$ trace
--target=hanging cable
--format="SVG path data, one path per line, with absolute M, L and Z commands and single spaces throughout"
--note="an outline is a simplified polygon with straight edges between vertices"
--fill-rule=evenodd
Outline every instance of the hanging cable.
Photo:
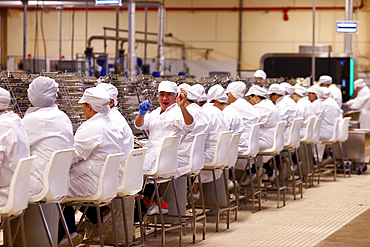
M 43 18 L 44 6 L 43 4 L 42 8 L 40 24 L 41 28 L 40 26 L 42 37 L 44 50 L 45 64 L 45 70 L 47 67 L 47 51 L 45 38 L 44 34 L 43 23 Z
M 75 23 L 74 25 L 75 19 L 75 8 L 73 8 L 72 17 L 72 30 L 71 45 L 71 59 L 74 60 L 74 33 Z

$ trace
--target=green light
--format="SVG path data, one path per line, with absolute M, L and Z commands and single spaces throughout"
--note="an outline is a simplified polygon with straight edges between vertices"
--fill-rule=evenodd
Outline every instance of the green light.
M 350 97 L 354 94 L 354 61 L 351 57 L 350 59 L 350 72 L 349 85 L 350 85 L 349 89 L 349 93 Z

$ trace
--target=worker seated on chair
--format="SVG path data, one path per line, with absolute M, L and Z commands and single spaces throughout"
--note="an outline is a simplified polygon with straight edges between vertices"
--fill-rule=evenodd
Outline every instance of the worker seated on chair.
M 197 102 L 195 103 L 202 107 L 207 101 L 207 93 L 206 95 L 204 87 L 200 84 L 196 84 L 191 87 L 200 95 L 200 96 Z
M 319 87 L 328 88 L 331 93 L 332 97 L 339 107 L 340 109 L 342 105 L 342 93 L 341 89 L 337 87 L 335 83 L 333 83 L 332 77 L 327 75 L 324 75 L 320 76 L 318 84 L 321 86 Z
M 30 107 L 26 112 L 22 121 L 26 129 L 30 146 L 31 155 L 37 155 L 33 162 L 30 180 L 30 195 L 37 195 L 43 188 L 43 177 L 46 167 L 53 152 L 64 149 L 69 149 L 73 148 L 73 129 L 72 124 L 68 116 L 63 111 L 59 110 L 55 102 L 58 90 L 58 83 L 56 83 L 54 79 L 40 76 L 32 81 L 28 90 L 28 97 L 33 107 Z
M 130 151 L 130 150 L 134 148 L 134 136 L 132 130 L 124 117 L 117 108 L 118 102 L 117 98 L 118 96 L 118 90 L 114 85 L 106 83 L 101 83 L 96 86 L 98 88 L 103 88 L 110 96 L 110 104 L 109 102 L 110 109 L 108 115 L 113 123 L 117 124 L 121 131 L 123 138 L 123 142 L 121 145 L 124 154 L 121 160 L 121 164 L 120 171 L 118 175 L 118 184 L 121 184 L 122 180 L 123 173 L 123 169 L 126 160 Z
M 101 90 L 101 88 L 94 87 L 86 89 L 82 97 L 79 101 L 82 106 L 83 111 L 87 119 L 77 130 L 75 136 L 74 146 L 75 151 L 72 160 L 71 168 L 69 173 L 70 183 L 70 187 L 68 193 L 68 197 L 85 197 L 94 195 L 97 191 L 100 173 L 106 158 L 110 154 L 114 154 L 123 152 L 122 142 L 123 144 L 122 128 L 112 122 L 111 118 L 108 115 L 109 110 L 110 96 L 105 90 Z M 72 238 L 82 240 L 82 238 L 78 233 L 75 224 L 75 209 L 71 206 L 66 206 L 63 212 L 69 230 L 72 234 Z M 108 215 L 103 221 L 103 232 L 106 232 L 104 228 L 111 229 L 108 225 L 108 219 L 111 215 L 108 206 L 101 208 L 101 217 Z M 87 211 L 86 215 L 93 224 L 97 224 L 98 220 L 96 214 L 96 209 L 90 207 Z M 58 241 L 62 247 L 64 242 L 68 244 L 67 238 L 62 239 L 65 233 L 60 219 L 59 226 Z M 102 237 L 110 236 L 108 234 Z M 83 206 L 80 211 L 84 210 Z
M 357 94 L 356 98 L 350 100 L 345 103 L 346 104 L 347 104 L 349 108 L 356 111 L 360 111 L 359 122 L 360 120 L 360 128 L 363 129 L 370 129 L 370 91 L 369 87 L 367 87 L 363 79 L 359 79 L 354 82 L 355 91 L 356 89 L 357 93 Z
M 228 101 L 229 99 L 225 92 L 224 88 L 219 85 L 214 85 L 209 89 L 208 94 L 210 102 L 214 104 L 214 106 L 220 109 L 225 119 L 227 124 L 226 129 L 227 131 L 231 131 L 235 134 L 243 134 L 243 120 L 238 111 L 233 107 L 228 105 Z M 234 187 L 232 172 L 233 171 L 229 170 L 229 175 L 228 188 L 231 189 Z
M 19 116 L 12 111 L 8 111 L 10 100 L 10 93 L 6 90 L 0 87 L 0 209 L 6 205 L 8 198 L 9 189 L 11 180 L 19 159 L 29 157 L 30 155 L 30 151 L 27 134 L 24 126 Z
M 141 130 L 149 130 L 149 140 L 146 146 L 148 149 L 144 162 L 144 174 L 152 170 L 155 164 L 157 155 L 162 142 L 166 136 L 179 136 L 192 131 L 194 127 L 195 123 L 193 116 L 191 115 L 186 106 L 187 94 L 185 90 L 180 89 L 177 97 L 177 87 L 176 83 L 169 81 L 162 81 L 158 87 L 158 99 L 161 106 L 150 113 L 147 113 L 152 106 L 148 100 L 141 103 L 140 106 L 140 111 L 135 120 L 135 127 Z M 147 184 L 143 192 L 144 198 L 149 208 L 148 213 L 150 215 L 159 213 L 159 207 L 154 203 L 149 207 L 149 202 L 154 190 L 154 184 Z M 168 213 L 168 206 L 165 202 L 162 196 L 160 196 L 160 200 L 162 211 L 162 213 Z
M 306 98 L 307 94 L 307 91 L 305 87 L 295 85 L 294 88 L 295 90 L 292 98 L 297 104 L 298 109 L 300 113 L 300 115 L 303 119 L 300 132 L 300 138 L 303 138 L 305 134 L 307 125 L 310 117 L 316 116 L 315 110 L 314 109 L 310 101 Z
M 317 85 L 313 85 L 307 90 L 308 92 L 308 97 L 311 102 L 314 109 L 317 117 L 323 119 L 325 116 L 325 108 L 323 102 L 322 98 L 321 100 L 322 94 L 322 88 Z
M 285 90 L 285 95 L 287 95 L 292 98 L 292 97 L 294 93 L 294 88 L 291 84 L 284 82 L 279 85 Z
M 249 103 L 251 103 L 258 112 L 260 117 L 259 121 L 260 125 L 259 138 L 259 150 L 262 151 L 271 148 L 273 144 L 274 136 L 275 131 L 277 123 L 281 120 L 279 112 L 276 106 L 272 102 L 271 100 L 267 99 L 268 94 L 267 90 L 262 88 L 257 85 L 255 85 L 250 88 L 246 94 L 248 98 Z M 266 173 L 262 178 L 266 180 L 273 181 L 276 177 L 276 171 L 272 169 L 268 161 L 272 158 L 264 156 L 263 159 L 263 167 L 266 171 Z M 252 168 L 252 172 L 256 172 L 255 168 Z

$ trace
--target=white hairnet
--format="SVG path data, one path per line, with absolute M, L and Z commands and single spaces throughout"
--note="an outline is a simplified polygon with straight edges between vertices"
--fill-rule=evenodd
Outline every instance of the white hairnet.
M 85 90 L 83 95 L 81 99 L 77 102 L 80 103 L 89 103 L 95 112 L 104 113 L 108 113 L 110 108 L 109 106 L 110 100 L 110 96 L 107 91 L 103 90 L 100 90 L 102 89 L 97 87 L 93 87 Z
M 114 106 L 117 106 L 118 102 L 117 100 L 118 94 L 118 90 L 114 85 L 106 83 L 101 83 L 96 86 L 98 88 L 104 88 L 104 90 L 106 90 L 110 96 L 111 99 L 114 99 Z
M 182 89 L 186 91 L 187 95 L 187 99 L 195 102 L 198 102 L 199 100 L 200 95 L 199 95 L 197 91 L 192 88 L 189 84 L 184 83 L 180 85 L 179 84 L 178 89 Z
M 363 79 L 357 79 L 354 83 L 354 88 L 356 89 L 358 87 L 362 88 L 366 86 L 366 84 Z
M 254 73 L 254 77 L 259 78 L 263 78 L 261 79 L 266 80 L 267 75 L 266 74 L 263 70 L 258 70 Z
M 204 87 L 200 84 L 196 84 L 191 87 L 196 91 L 197 91 L 200 96 L 198 101 L 201 102 L 206 101 L 207 99 L 207 95 L 206 95 Z
M 220 85 L 213 85 L 208 91 L 207 98 L 207 102 L 209 102 L 213 100 L 217 100 L 221 103 L 228 103 L 228 98 L 223 87 Z
M 9 107 L 10 101 L 10 93 L 6 90 L 5 89 L 0 87 L 0 110 L 5 110 Z
M 323 87 L 322 89 L 321 87 L 322 94 L 322 98 L 326 98 L 324 99 L 331 97 L 332 97 L 331 92 L 329 88 Z
M 284 82 L 279 85 L 284 88 L 285 92 L 287 92 L 291 97 L 294 93 L 294 89 L 295 90 L 293 86 L 291 84 Z
M 270 86 L 268 90 L 268 94 L 276 93 L 277 94 L 282 96 L 285 95 L 285 90 L 281 85 L 277 84 L 274 84 L 270 85 Z
M 246 91 L 246 86 L 244 82 L 240 81 L 237 81 L 233 82 L 228 85 L 225 93 L 231 93 L 236 99 L 241 98 L 243 97 Z
M 168 92 L 175 93 L 176 95 L 177 91 L 177 86 L 175 82 L 167 81 L 163 81 L 159 84 L 158 88 L 158 92 Z
M 58 83 L 55 82 L 55 80 L 47 77 L 40 76 L 32 81 L 33 82 L 29 85 L 28 92 L 28 97 L 33 106 L 38 107 L 48 107 L 52 106 L 55 102 L 57 96 L 58 88 Z
M 323 93 L 322 91 L 322 87 L 321 87 L 317 85 L 314 85 L 310 87 L 310 89 L 309 87 L 307 91 L 308 93 L 312 93 L 316 94 L 317 98 L 319 99 L 321 98 Z
M 305 97 L 307 94 L 307 90 L 306 88 L 302 86 L 297 85 L 295 86 L 294 87 L 295 91 L 293 92 L 295 93 L 302 97 Z
M 323 84 L 327 84 L 328 85 L 332 84 L 332 77 L 331 77 L 327 75 L 322 75 L 321 77 L 320 75 L 319 82 L 318 81 L 319 85 Z
M 267 90 L 257 85 L 253 85 L 248 91 L 245 96 L 255 95 L 260 96 L 266 98 L 268 94 Z

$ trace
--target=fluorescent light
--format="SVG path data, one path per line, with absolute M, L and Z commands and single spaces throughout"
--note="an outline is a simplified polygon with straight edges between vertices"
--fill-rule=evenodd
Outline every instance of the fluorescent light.
M 357 33 L 357 22 L 355 21 L 339 21 L 337 22 L 336 31 L 339 33 Z

